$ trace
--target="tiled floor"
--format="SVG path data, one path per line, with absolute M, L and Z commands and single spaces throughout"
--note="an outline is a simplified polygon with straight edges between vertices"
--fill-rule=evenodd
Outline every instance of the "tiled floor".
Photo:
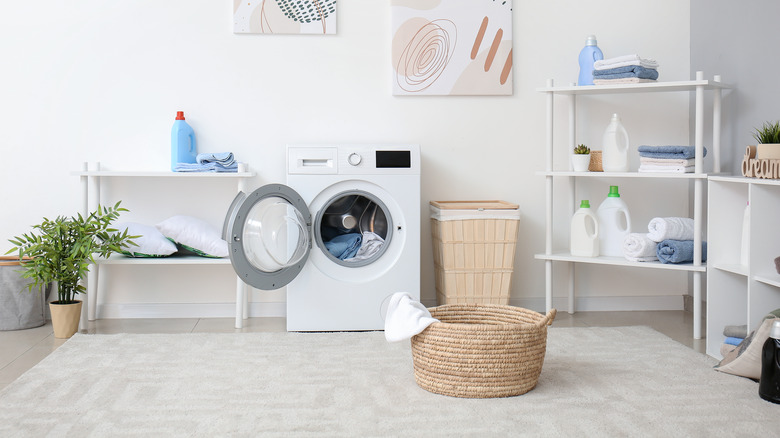
M 100 320 L 89 323 L 88 333 L 97 334 L 132 333 L 175 333 L 208 332 L 216 333 L 285 331 L 285 318 L 251 318 L 245 322 L 243 329 L 234 329 L 234 318 L 204 318 L 202 319 L 122 319 Z M 563 312 L 558 313 L 553 327 L 621 326 L 640 325 L 649 326 L 677 341 L 701 353 L 705 352 L 705 340 L 694 340 L 692 336 L 692 314 L 684 311 L 650 311 L 646 312 L 580 312 L 573 315 Z M 32 367 L 66 341 L 54 338 L 51 325 L 49 322 L 42 327 L 16 331 L 0 331 L 0 389 L 4 388 L 27 370 Z

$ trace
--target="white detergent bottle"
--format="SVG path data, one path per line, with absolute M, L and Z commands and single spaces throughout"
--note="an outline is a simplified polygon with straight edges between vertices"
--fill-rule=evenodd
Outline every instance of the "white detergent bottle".
M 595 257 L 599 255 L 599 227 L 597 217 L 592 211 L 588 200 L 582 200 L 580 207 L 572 217 L 570 237 L 570 251 L 573 256 Z
M 627 132 L 623 126 L 620 118 L 617 114 L 613 114 L 610 124 L 607 127 L 603 136 L 602 155 L 603 172 L 628 172 L 629 168 L 628 160 L 629 138 Z
M 618 192 L 618 186 L 610 186 L 609 194 L 599 207 L 597 211 L 597 218 L 599 225 L 599 244 L 600 254 L 604 256 L 623 257 L 623 245 L 626 237 L 630 232 L 630 215 L 626 204 L 622 201 Z

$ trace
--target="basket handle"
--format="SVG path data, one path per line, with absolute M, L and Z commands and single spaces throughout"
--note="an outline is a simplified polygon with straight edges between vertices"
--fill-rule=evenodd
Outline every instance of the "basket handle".
M 537 326 L 542 327 L 546 325 L 552 325 L 552 323 L 557 313 L 556 309 L 552 308 L 547 314 L 544 318 L 537 322 Z

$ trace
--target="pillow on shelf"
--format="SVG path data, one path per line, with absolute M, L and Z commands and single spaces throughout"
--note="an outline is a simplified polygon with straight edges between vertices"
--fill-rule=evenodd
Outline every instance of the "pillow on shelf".
M 206 257 L 217 258 L 226 257 L 228 254 L 227 242 L 222 239 L 218 229 L 201 219 L 189 216 L 178 215 L 171 217 L 156 225 L 157 228 L 164 236 L 183 248 L 200 256 Z
M 759 380 L 761 373 L 761 357 L 763 345 L 768 337 L 772 325 L 774 321 L 780 318 L 780 309 L 777 309 L 766 316 L 759 327 L 755 330 L 734 349 L 730 352 L 726 354 L 719 364 L 715 366 L 716 370 L 726 373 Z
M 165 257 L 171 255 L 177 251 L 176 245 L 166 238 L 157 228 L 150 226 L 132 222 L 120 222 L 114 225 L 118 232 L 123 233 L 126 229 L 129 236 L 141 236 L 136 238 L 132 239 L 138 246 L 129 246 L 122 249 L 121 253 L 130 257 Z

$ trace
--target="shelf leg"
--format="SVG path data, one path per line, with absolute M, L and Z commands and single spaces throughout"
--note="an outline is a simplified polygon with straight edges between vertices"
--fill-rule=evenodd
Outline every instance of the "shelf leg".
M 549 312 L 552 308 L 552 260 L 545 260 L 545 276 L 546 280 L 545 283 L 546 305 L 546 312 Z
M 235 328 L 239 329 L 243 328 L 243 318 L 245 306 L 245 289 L 243 281 L 237 277 L 236 279 L 237 283 L 236 290 L 236 305 L 235 324 Z
M 693 338 L 697 340 L 702 338 L 702 322 L 701 313 L 702 307 L 701 286 L 701 272 L 694 272 L 693 275 Z

